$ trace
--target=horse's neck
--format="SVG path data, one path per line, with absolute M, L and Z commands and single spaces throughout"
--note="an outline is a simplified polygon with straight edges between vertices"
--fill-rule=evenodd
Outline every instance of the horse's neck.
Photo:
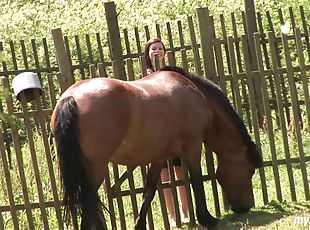
M 216 107 L 212 107 L 214 108 L 213 119 L 209 127 L 205 141 L 208 146 L 221 158 L 225 158 L 225 159 L 237 161 L 245 159 L 246 155 L 246 146 L 239 131 L 235 125 L 231 121 L 227 116 L 225 112 L 216 109 Z

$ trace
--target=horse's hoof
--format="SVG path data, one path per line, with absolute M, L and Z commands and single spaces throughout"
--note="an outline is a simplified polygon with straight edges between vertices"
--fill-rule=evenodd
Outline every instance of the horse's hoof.
M 215 218 L 211 216 L 211 217 L 206 218 L 201 221 L 198 221 L 200 225 L 201 223 L 201 225 L 206 227 L 209 229 L 207 230 L 213 229 L 217 226 L 220 221 L 220 219 Z
M 135 230 L 146 230 L 146 226 L 140 226 L 136 225 L 135 228 Z
M 136 222 L 135 227 L 134 229 L 137 230 L 146 230 L 146 222 L 141 221 L 139 218 L 138 218 Z
M 208 227 L 209 230 L 212 229 L 213 229 L 217 226 L 220 221 L 221 220 L 213 217 L 212 216 L 212 220 L 210 220 L 210 221 L 207 227 Z

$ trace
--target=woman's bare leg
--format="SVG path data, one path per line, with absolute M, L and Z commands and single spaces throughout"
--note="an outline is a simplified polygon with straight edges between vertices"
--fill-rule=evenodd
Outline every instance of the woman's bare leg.
M 189 215 L 188 203 L 187 199 L 186 190 L 184 185 L 176 187 L 178 188 L 178 190 L 181 202 L 182 212 L 183 215 L 182 216 L 183 218 L 182 223 L 185 219 L 185 221 L 188 221 Z M 183 170 L 181 166 L 174 166 L 175 173 L 176 175 L 176 179 L 179 180 L 184 180 L 184 175 Z
M 167 208 L 169 216 L 175 221 L 176 219 L 174 204 L 172 194 L 171 188 L 167 188 L 163 189 L 165 201 Z M 161 172 L 161 179 L 163 183 L 171 181 L 170 180 L 169 172 L 168 168 L 163 168 Z

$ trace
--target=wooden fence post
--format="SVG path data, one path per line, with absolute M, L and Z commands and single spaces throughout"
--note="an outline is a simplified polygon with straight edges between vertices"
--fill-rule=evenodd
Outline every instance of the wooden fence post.
M 213 48 L 215 37 L 213 22 L 212 18 L 209 14 L 208 8 L 198 8 L 197 11 L 198 20 L 200 36 L 200 46 L 202 51 L 203 65 L 204 73 L 207 78 L 216 83 L 216 69 L 215 65 Z M 208 172 L 212 186 L 212 190 L 214 199 L 214 204 L 216 215 L 219 216 L 221 215 L 220 210 L 219 198 L 216 183 L 215 170 L 214 166 L 213 155 L 211 150 L 207 148 L 206 152 L 207 166 Z M 224 202 L 226 205 L 226 201 L 224 198 Z
M 252 0 L 245 0 L 245 7 L 246 23 L 247 33 L 248 45 L 248 49 L 250 60 L 251 71 L 257 71 L 258 69 L 257 58 L 255 50 L 254 37 L 254 33 L 258 32 L 257 31 L 257 27 L 255 9 L 254 1 Z M 257 103 L 256 106 L 258 114 L 258 118 L 260 126 L 262 127 L 263 122 L 264 110 L 262 104 L 261 82 L 257 73 L 253 78 L 254 86 L 254 90 Z
M 213 47 L 213 43 L 215 38 L 214 34 L 214 28 L 212 24 L 212 18 L 210 17 L 208 8 L 198 8 L 197 11 L 198 20 L 200 36 L 200 46 L 202 51 L 203 65 L 204 73 L 206 77 L 213 81 L 217 80 L 216 79 L 216 70 L 214 58 Z
M 52 34 L 56 51 L 56 52 L 59 68 L 64 85 L 63 86 L 63 90 L 66 90 L 70 85 L 74 84 L 74 79 L 72 74 L 71 67 L 69 59 L 67 52 L 65 48 L 64 41 L 61 28 L 54 28 L 56 29 L 52 29 Z
M 104 4 L 106 16 L 106 21 L 107 23 L 110 40 L 110 49 L 111 54 L 112 62 L 115 61 L 116 66 L 115 67 L 117 70 L 118 76 L 114 76 L 122 80 L 126 80 L 126 74 L 125 70 L 123 54 L 122 50 L 120 34 L 119 29 L 117 16 L 115 3 L 113 1 L 111 2 L 105 2 Z

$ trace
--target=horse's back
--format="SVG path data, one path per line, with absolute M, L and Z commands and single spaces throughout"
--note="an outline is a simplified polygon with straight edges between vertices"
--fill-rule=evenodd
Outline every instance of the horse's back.
M 72 86 L 63 94 L 61 98 L 73 96 L 77 103 L 79 110 L 80 140 L 82 150 L 86 153 L 89 161 L 105 163 L 108 161 L 112 161 L 116 163 L 130 165 L 145 164 L 159 159 L 164 160 L 177 156 L 182 152 L 182 147 L 187 140 L 194 137 L 203 135 L 204 128 L 207 122 L 209 114 L 205 112 L 205 98 L 197 88 L 188 80 L 175 72 L 164 71 L 162 72 L 157 72 L 145 78 L 136 81 L 128 82 L 106 78 L 98 78 L 82 81 Z

